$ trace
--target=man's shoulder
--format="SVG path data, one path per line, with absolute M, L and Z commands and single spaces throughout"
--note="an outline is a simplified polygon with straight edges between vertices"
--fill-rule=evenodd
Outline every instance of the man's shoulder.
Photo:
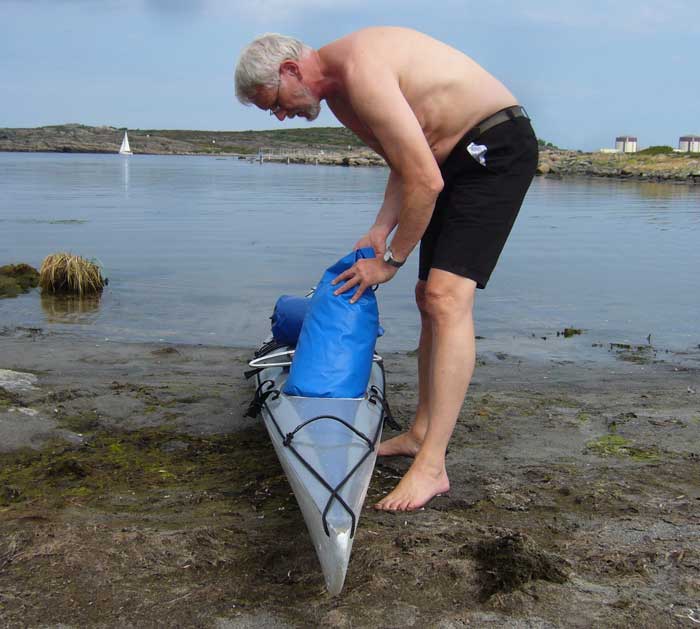
M 341 59 L 347 62 L 354 61 L 365 63 L 374 57 L 373 53 L 382 53 L 399 41 L 413 38 L 422 37 L 420 33 L 409 28 L 390 26 L 371 26 L 350 33 L 322 47 L 319 51 L 322 55 L 326 55 L 336 60 Z
M 322 55 L 330 62 L 334 69 L 335 74 L 350 82 L 374 76 L 378 73 L 386 75 L 393 73 L 396 57 L 387 50 L 386 35 L 381 32 L 388 27 L 370 27 L 350 34 L 324 47 Z

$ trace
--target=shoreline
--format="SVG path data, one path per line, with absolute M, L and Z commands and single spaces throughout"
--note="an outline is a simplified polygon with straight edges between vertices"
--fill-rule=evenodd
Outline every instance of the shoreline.
M 347 129 L 340 127 L 313 127 L 306 128 L 254 131 L 129 130 L 130 143 L 135 155 L 204 155 L 218 158 L 283 163 L 363 167 L 376 166 L 387 167 L 384 159 L 366 147 Z M 554 178 L 625 180 L 660 183 L 678 183 L 694 186 L 700 184 L 700 153 L 666 153 L 650 155 L 643 153 L 615 154 L 559 149 L 541 142 L 537 175 Z M 93 127 L 75 124 L 24 129 L 0 128 L 0 152 L 92 154 L 117 154 L 125 130 L 112 127 Z
M 522 626 L 687 626 L 689 617 L 700 618 L 700 522 L 698 518 L 700 463 L 700 367 L 684 367 L 685 354 L 642 366 L 622 360 L 609 365 L 482 356 L 452 439 L 447 464 L 453 490 L 416 513 L 394 515 L 366 509 L 361 516 L 345 589 L 339 598 L 329 599 L 300 515 L 261 423 L 242 417 L 253 390 L 243 376 L 250 350 L 157 343 L 98 342 L 69 334 L 14 328 L 0 333 L 0 371 L 0 397 L 0 624 L 7 626 L 140 626 L 161 624 L 166 609 L 169 624 L 220 627 L 371 626 L 482 627 Z M 415 357 L 403 352 L 386 355 L 389 401 L 396 416 L 407 425 L 416 401 Z M 366 504 L 389 491 L 408 466 L 406 459 L 383 459 L 377 465 Z
M 557 169 L 541 160 L 535 175 L 544 179 L 567 180 L 627 181 L 634 183 L 658 183 L 691 186 L 700 185 L 700 167 L 692 172 L 670 170 L 654 172 L 627 170 L 623 168 L 599 169 L 588 169 L 585 163 L 581 166 L 577 161 L 571 162 L 564 168 Z M 265 156 L 263 162 L 300 165 L 350 167 L 375 167 L 388 168 L 385 162 L 380 156 L 368 155 L 330 157 L 326 156 L 320 157 L 315 153 L 304 157 L 294 156 Z M 243 160 L 250 162 L 260 162 L 259 158 L 246 154 L 234 153 L 155 152 L 151 153 L 136 153 L 132 155 L 208 157 Z M 22 153 L 96 155 L 116 155 L 111 151 L 70 151 L 48 150 L 18 150 L 10 151 L 0 149 L 0 153 Z M 591 156 L 596 153 L 584 153 L 580 155 L 583 163 Z
M 607 165 L 600 167 L 590 167 L 590 158 L 599 155 L 595 153 L 581 153 L 578 158 L 570 159 L 565 166 L 555 166 L 548 160 L 550 156 L 541 154 L 536 177 L 558 180 L 581 180 L 624 181 L 644 183 L 664 183 L 678 185 L 695 186 L 700 184 L 700 159 L 697 160 L 697 169 L 644 170 L 643 166 L 632 168 L 625 168 L 625 164 Z M 243 160 L 250 162 L 348 167 L 378 167 L 387 168 L 387 164 L 381 157 L 369 152 L 348 156 L 319 156 L 316 152 L 303 156 L 296 155 L 264 156 L 262 161 L 254 155 L 237 153 L 189 152 L 135 152 L 133 156 L 137 155 L 208 157 Z M 0 153 L 23 153 L 97 155 L 116 155 L 115 151 L 41 150 L 8 150 L 0 149 Z

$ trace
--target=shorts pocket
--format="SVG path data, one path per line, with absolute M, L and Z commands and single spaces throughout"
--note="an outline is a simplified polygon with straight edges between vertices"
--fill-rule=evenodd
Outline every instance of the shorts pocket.
M 475 160 L 482 166 L 486 166 L 486 155 L 488 151 L 488 147 L 485 145 L 472 142 L 465 148 L 471 157 Z
M 482 144 L 487 147 L 485 154 L 485 162 L 483 166 L 490 172 L 496 174 L 503 174 L 518 170 L 524 165 L 537 158 L 537 141 L 527 120 L 519 119 L 504 123 L 488 131 L 480 138 L 476 140 L 476 144 Z

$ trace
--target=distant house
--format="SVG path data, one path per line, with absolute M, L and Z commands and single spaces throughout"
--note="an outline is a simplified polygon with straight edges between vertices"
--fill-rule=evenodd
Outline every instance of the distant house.
M 637 137 L 631 136 L 618 136 L 615 141 L 615 147 L 618 151 L 626 153 L 632 153 L 637 152 Z
M 681 136 L 679 139 L 679 150 L 683 152 L 700 152 L 700 135 L 688 135 L 686 136 Z

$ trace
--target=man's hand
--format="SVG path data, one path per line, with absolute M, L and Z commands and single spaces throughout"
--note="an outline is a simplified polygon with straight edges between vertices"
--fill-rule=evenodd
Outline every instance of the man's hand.
M 351 268 L 338 275 L 336 279 L 332 282 L 332 286 L 344 281 L 346 282 L 333 293 L 338 296 L 356 286 L 358 287 L 349 302 L 354 303 L 359 299 L 366 289 L 378 284 L 385 283 L 394 277 L 398 269 L 386 263 L 381 258 L 359 259 Z
M 365 247 L 371 247 L 374 249 L 376 257 L 381 258 L 386 250 L 386 242 L 391 230 L 385 230 L 387 229 L 375 225 L 355 244 L 354 249 L 359 249 Z

